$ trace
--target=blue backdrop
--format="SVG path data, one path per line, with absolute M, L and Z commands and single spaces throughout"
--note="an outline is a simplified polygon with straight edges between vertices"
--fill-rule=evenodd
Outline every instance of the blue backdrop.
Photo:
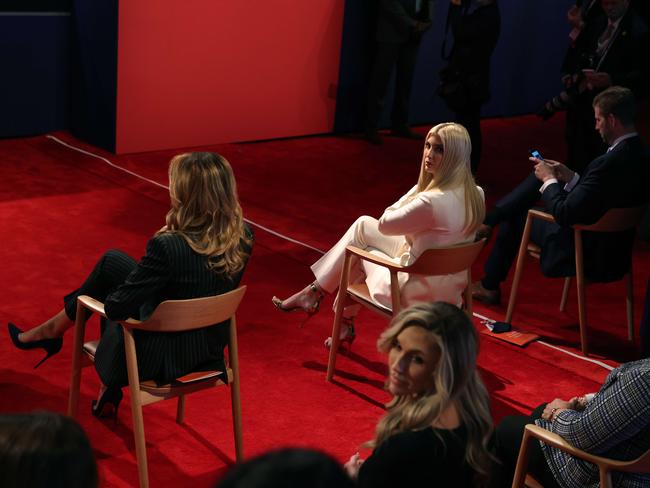
M 547 0 L 543 1 L 519 0 L 499 0 L 502 20 L 501 35 L 493 56 L 491 83 L 492 99 L 483 108 L 483 116 L 507 116 L 534 112 L 549 98 L 560 92 L 560 65 L 568 44 L 569 28 L 565 14 L 575 0 Z M 341 132 L 360 130 L 363 123 L 366 87 L 374 43 L 373 34 L 374 18 L 377 0 L 346 0 L 345 10 L 335 130 Z M 415 125 L 450 120 L 451 114 L 435 93 L 439 79 L 438 73 L 444 65 L 440 55 L 449 0 L 437 0 L 434 24 L 422 39 L 416 70 L 411 102 L 411 123 Z M 388 126 L 392 95 L 390 86 L 381 125 Z

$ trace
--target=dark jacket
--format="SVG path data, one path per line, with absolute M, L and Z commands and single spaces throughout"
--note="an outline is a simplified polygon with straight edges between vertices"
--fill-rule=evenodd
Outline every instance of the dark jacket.
M 379 0 L 379 7 L 377 23 L 376 40 L 379 42 L 401 43 L 416 38 L 415 27 L 417 22 L 431 22 L 433 18 L 434 8 L 434 0 L 422 0 L 422 6 L 420 12 L 416 13 L 416 0 Z
M 573 261 L 573 230 L 570 226 L 574 224 L 591 224 L 597 222 L 610 208 L 624 208 L 640 206 L 647 203 L 650 194 L 647 185 L 650 180 L 650 152 L 643 145 L 639 137 L 637 136 L 619 142 L 614 149 L 597 158 L 588 165 L 575 188 L 567 193 L 560 184 L 552 184 L 546 188 L 542 196 L 547 208 L 561 228 L 543 244 L 541 259 L 542 271 L 549 276 L 565 276 L 558 262 L 564 259 Z M 603 233 L 583 232 L 584 261 L 586 278 L 591 281 L 613 281 L 621 278 L 629 268 L 634 235 L 633 231 Z
M 179 234 L 159 234 L 150 239 L 144 256 L 122 285 L 121 285 L 105 299 L 105 311 L 110 320 L 121 320 L 131 317 L 146 319 L 160 302 L 167 300 L 196 298 L 222 294 L 237 288 L 244 270 L 232 277 L 222 276 L 207 268 L 207 256 L 196 253 Z M 142 379 L 154 379 L 163 384 L 203 367 L 223 369 L 223 350 L 228 341 L 228 323 L 221 323 L 207 328 L 184 332 L 168 333 L 157 333 L 138 330 L 134 334 Z M 125 370 L 121 361 L 123 342 L 121 331 L 112 340 L 103 336 L 97 351 L 95 366 L 105 384 L 123 383 Z M 245 248 L 250 255 L 251 248 Z M 247 227 L 247 231 L 252 238 L 252 234 Z

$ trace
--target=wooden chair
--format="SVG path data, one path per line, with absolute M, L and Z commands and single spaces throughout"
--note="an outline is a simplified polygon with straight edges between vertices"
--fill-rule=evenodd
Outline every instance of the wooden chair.
M 530 443 L 538 440 L 597 466 L 599 471 L 600 483 L 600 488 L 612 488 L 611 471 L 635 473 L 650 473 L 650 450 L 634 460 L 628 461 L 620 461 L 591 454 L 575 447 L 556 434 L 533 424 L 527 424 L 525 428 L 516 466 L 512 488 L 542 488 L 538 481 L 527 473 L 529 450 Z
M 576 277 L 581 345 L 582 353 L 586 356 L 588 352 L 585 284 L 583 258 L 582 231 L 599 232 L 618 232 L 633 228 L 637 225 L 645 210 L 645 206 L 630 208 L 617 208 L 609 210 L 602 218 L 592 225 L 574 225 Z M 528 213 L 519 250 L 505 321 L 511 323 L 526 252 L 539 259 L 541 250 L 538 246 L 530 242 L 530 237 L 532 226 L 532 219 L 537 218 L 550 222 L 554 222 L 552 215 L 542 211 L 531 209 Z M 626 283 L 627 293 L 626 306 L 628 329 L 628 338 L 631 342 L 634 337 L 633 294 L 632 265 L 623 278 Z M 569 291 L 571 278 L 566 277 L 560 303 L 560 310 L 564 311 Z
M 185 396 L 198 391 L 226 384 L 221 380 L 222 371 L 204 371 L 192 373 L 177 379 L 170 384 L 160 386 L 154 381 L 140 381 L 133 332 L 138 329 L 163 333 L 193 330 L 212 325 L 230 319 L 230 331 L 228 351 L 229 365 L 226 370 L 231 396 L 236 456 L 238 462 L 243 459 L 243 454 L 237 337 L 235 315 L 246 289 L 246 285 L 235 290 L 218 296 L 185 300 L 171 300 L 160 303 L 146 322 L 130 319 L 119 322 L 123 329 L 136 451 L 140 488 L 148 487 L 148 472 L 142 406 L 170 398 L 178 397 L 176 421 L 182 424 L 185 410 Z M 106 317 L 103 303 L 84 295 L 77 298 L 77 307 L 68 411 L 68 416 L 77 416 L 81 373 L 81 367 L 93 365 L 95 352 L 99 341 L 84 343 L 86 309 Z
M 340 344 L 339 336 L 344 307 L 356 302 L 365 307 L 389 318 L 398 313 L 401 309 L 400 292 L 397 276 L 397 272 L 425 275 L 429 276 L 451 274 L 463 271 L 467 272 L 467 286 L 464 292 L 464 307 L 471 319 L 472 315 L 472 299 L 469 287 L 471 283 L 471 267 L 484 245 L 486 240 L 482 239 L 476 242 L 447 247 L 436 248 L 425 251 L 415 262 L 408 266 L 402 266 L 354 246 L 347 247 L 339 288 L 339 298 L 336 309 L 332 332 L 332 342 L 330 350 L 327 373 L 327 381 L 331 381 L 334 373 L 337 352 Z M 349 276 L 350 266 L 353 258 L 362 259 L 387 268 L 390 272 L 390 282 L 392 307 L 388 308 L 374 302 L 365 283 L 349 284 Z

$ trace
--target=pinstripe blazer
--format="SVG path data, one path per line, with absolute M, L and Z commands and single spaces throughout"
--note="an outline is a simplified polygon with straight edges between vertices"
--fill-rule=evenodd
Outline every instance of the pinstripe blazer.
M 105 299 L 105 310 L 109 320 L 122 320 L 132 317 L 144 320 L 151 314 L 157 305 L 163 301 L 173 299 L 190 299 L 225 293 L 237 287 L 244 271 L 232 277 L 221 276 L 209 269 L 207 257 L 192 250 L 183 237 L 172 233 L 156 235 L 149 240 L 145 255 L 124 282 Z M 170 333 L 157 333 L 138 330 L 134 334 L 138 356 L 141 379 L 152 379 L 164 383 L 203 367 L 223 368 L 223 350 L 228 340 L 228 329 L 225 322 L 207 328 L 184 332 Z M 102 379 L 115 375 L 124 378 L 123 364 L 114 364 L 122 356 L 123 344 L 115 344 L 111 347 L 104 343 L 98 350 L 95 365 Z M 122 333 L 102 337 L 102 343 L 106 340 L 123 341 Z M 252 238 L 252 231 L 246 226 L 246 233 Z M 245 249 L 250 256 L 251 248 Z M 110 351 L 106 354 L 99 354 L 103 351 Z

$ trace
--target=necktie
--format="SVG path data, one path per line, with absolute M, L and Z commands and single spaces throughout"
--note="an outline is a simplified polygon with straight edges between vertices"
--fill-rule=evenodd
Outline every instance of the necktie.
M 611 41 L 613 35 L 615 30 L 615 26 L 612 22 L 608 22 L 608 25 L 606 29 L 600 37 L 598 41 L 597 50 L 597 54 L 600 55 L 605 51 Z

